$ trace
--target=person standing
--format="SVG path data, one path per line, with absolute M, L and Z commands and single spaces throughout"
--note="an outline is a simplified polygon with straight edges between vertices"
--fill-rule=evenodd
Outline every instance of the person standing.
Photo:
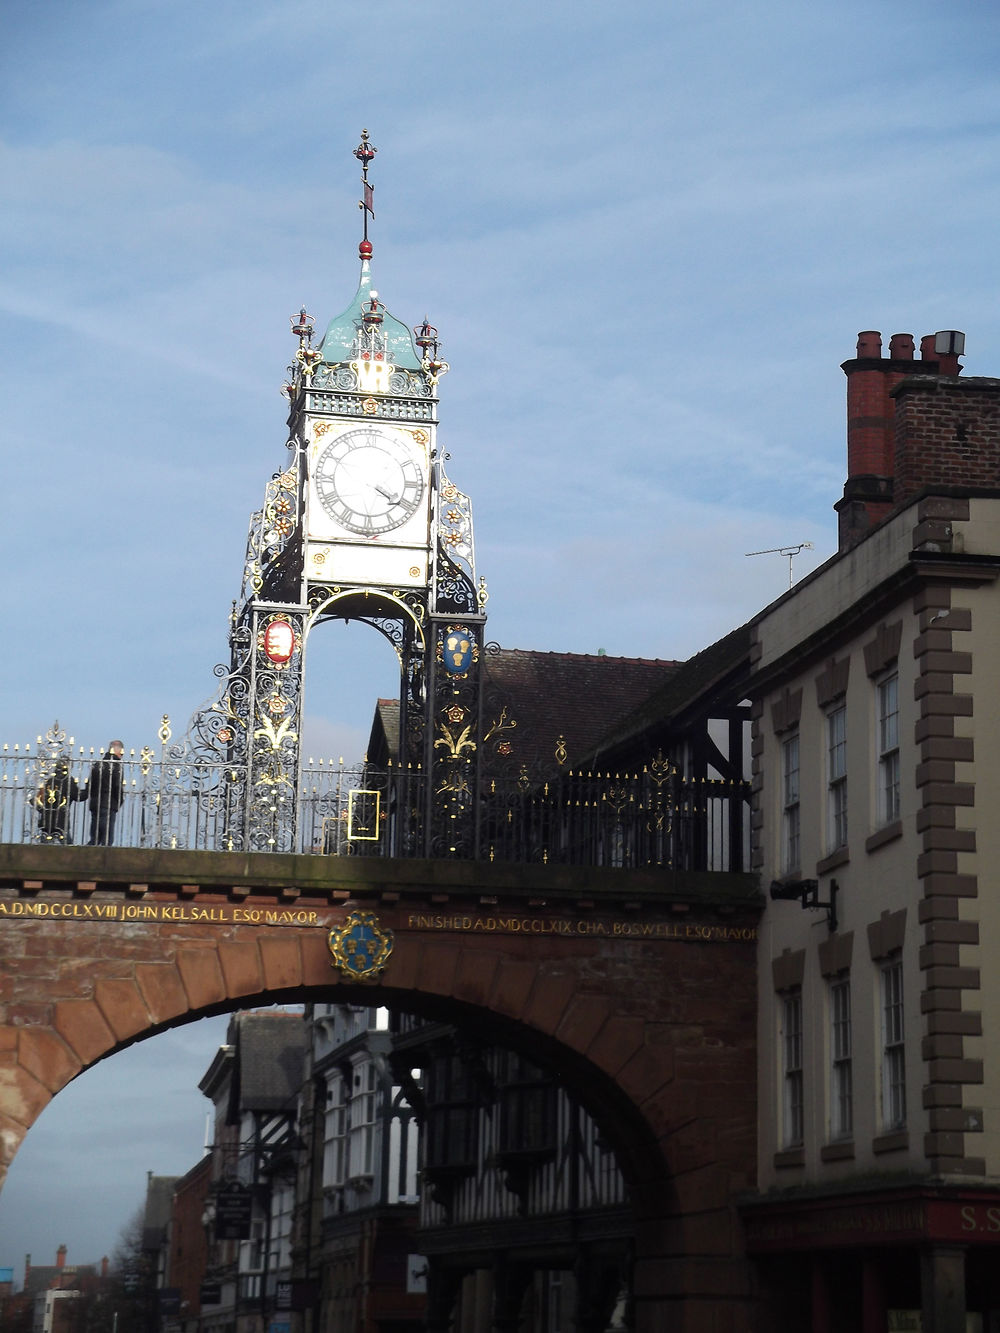
M 92 765 L 86 791 L 91 817 L 89 845 L 112 845 L 117 813 L 123 801 L 123 770 L 122 761 L 124 746 L 122 740 L 112 740 L 108 745 L 106 754 Z
M 61 755 L 55 762 L 53 772 L 40 786 L 35 797 L 35 804 L 38 811 L 39 840 L 45 842 L 67 843 L 72 841 L 67 826 L 71 803 L 83 799 L 86 794 L 70 774 L 69 758 Z

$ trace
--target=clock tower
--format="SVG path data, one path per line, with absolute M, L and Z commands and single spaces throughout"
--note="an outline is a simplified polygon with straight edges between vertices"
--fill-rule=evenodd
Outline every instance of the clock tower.
M 289 463 L 268 484 L 263 507 L 251 519 L 243 586 L 231 618 L 231 658 L 218 699 L 195 717 L 190 736 L 196 750 L 227 755 L 230 849 L 299 851 L 300 739 L 309 637 L 330 620 L 361 620 L 390 640 L 400 662 L 400 745 L 381 790 L 383 813 L 406 811 L 406 818 L 384 818 L 380 850 L 395 855 L 472 856 L 477 804 L 485 584 L 476 580 L 470 500 L 448 479 L 437 443 L 438 383 L 449 367 L 439 356 L 437 332 L 426 320 L 412 330 L 390 313 L 374 288 L 368 222 L 374 215 L 369 169 L 376 151 L 364 130 L 355 154 L 362 166 L 364 234 L 359 246 L 360 282 L 353 300 L 315 342 L 313 321 L 304 308 L 291 320 L 298 347 L 286 381 Z

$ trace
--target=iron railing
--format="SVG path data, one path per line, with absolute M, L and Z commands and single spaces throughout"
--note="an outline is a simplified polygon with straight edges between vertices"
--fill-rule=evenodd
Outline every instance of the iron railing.
M 494 861 L 630 868 L 654 865 L 686 870 L 742 871 L 748 868 L 749 827 L 748 784 L 714 779 L 690 780 L 662 761 L 628 772 L 561 770 L 531 777 L 525 770 L 485 776 L 475 797 L 474 858 Z M 426 776 L 418 770 L 312 761 L 302 769 L 295 797 L 275 797 L 275 822 L 287 821 L 287 809 L 278 809 L 282 799 L 297 799 L 296 851 L 316 855 L 417 856 L 448 854 L 448 849 L 430 851 L 425 840 Z M 224 761 L 176 759 L 164 745 L 159 756 L 150 747 L 121 757 L 121 802 L 114 819 L 113 842 L 118 846 L 226 851 L 243 849 L 244 773 Z M 61 751 L 40 746 L 0 747 L 0 843 L 87 843 L 95 830 L 92 811 L 99 754 Z

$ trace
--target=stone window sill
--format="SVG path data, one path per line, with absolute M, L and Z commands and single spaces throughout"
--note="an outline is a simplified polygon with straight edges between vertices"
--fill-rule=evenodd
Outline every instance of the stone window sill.
M 884 845 L 901 837 L 903 832 L 902 820 L 897 820 L 876 831 L 866 839 L 865 846 L 866 852 L 872 852 Z
M 816 863 L 816 876 L 824 876 L 833 870 L 849 862 L 850 856 L 848 846 L 836 849 Z
M 853 1160 L 855 1156 L 855 1147 L 853 1139 L 847 1139 L 834 1141 L 822 1146 L 820 1152 L 821 1161 L 826 1162 L 845 1160 Z
M 774 1154 L 773 1163 L 776 1169 L 803 1167 L 805 1162 L 804 1148 L 800 1146 L 779 1151 Z
M 882 1134 L 873 1140 L 872 1149 L 874 1153 L 879 1154 L 906 1150 L 909 1146 L 909 1137 L 907 1129 L 899 1129 Z

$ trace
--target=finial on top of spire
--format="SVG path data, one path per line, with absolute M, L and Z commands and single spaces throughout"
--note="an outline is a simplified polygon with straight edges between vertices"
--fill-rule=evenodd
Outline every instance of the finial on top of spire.
M 354 155 L 362 165 L 363 200 L 359 202 L 359 207 L 363 210 L 364 226 L 363 238 L 359 246 L 359 256 L 363 261 L 371 258 L 373 247 L 368 238 L 368 219 L 369 213 L 374 220 L 373 197 L 373 187 L 369 182 L 367 176 L 368 168 L 378 149 L 370 143 L 367 129 L 363 129 L 359 146 L 354 151 Z

